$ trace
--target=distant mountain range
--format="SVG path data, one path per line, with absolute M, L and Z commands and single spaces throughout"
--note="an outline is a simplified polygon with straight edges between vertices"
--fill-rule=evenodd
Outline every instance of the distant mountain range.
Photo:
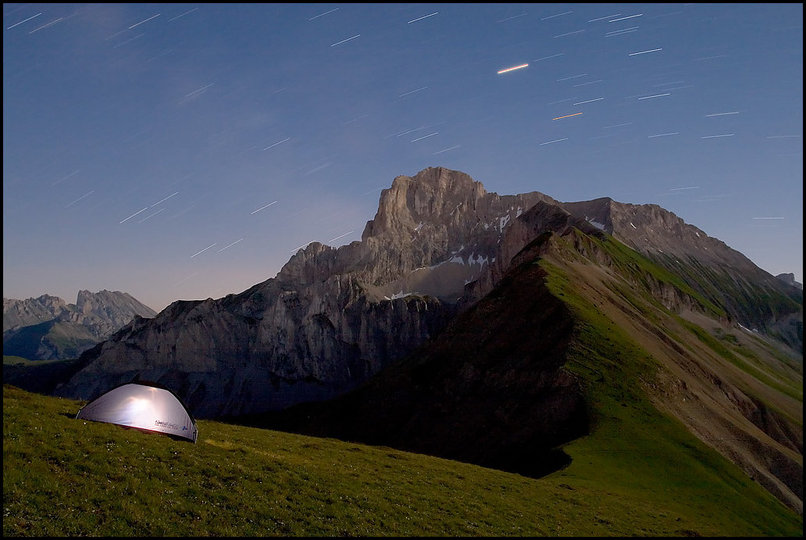
M 610 407 L 628 407 L 637 400 L 650 402 L 717 450 L 787 504 L 802 513 L 802 400 L 803 292 L 799 288 L 760 269 L 745 256 L 659 206 L 623 204 L 609 198 L 563 203 L 539 192 L 510 195 L 491 194 L 467 174 L 443 168 L 427 168 L 413 177 L 399 176 L 381 195 L 378 210 L 358 241 L 336 249 L 314 242 L 296 253 L 275 277 L 217 300 L 175 302 L 151 319 L 136 318 L 107 340 L 85 351 L 54 393 L 84 400 L 138 376 L 174 388 L 197 417 L 228 417 L 255 424 L 399 447 L 535 475 L 563 466 L 562 444 L 593 431 Z
M 57 360 L 77 358 L 81 353 L 107 338 L 137 317 L 152 318 L 157 313 L 125 292 L 103 290 L 96 293 L 83 290 L 78 293 L 76 304 L 68 304 L 61 298 L 45 294 L 39 297 L 22 300 L 3 298 L 3 346 L 4 354 L 35 360 Z

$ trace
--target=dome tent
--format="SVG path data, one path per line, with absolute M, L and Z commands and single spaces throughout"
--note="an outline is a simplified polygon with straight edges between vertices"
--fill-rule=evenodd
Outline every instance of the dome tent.
M 139 381 L 122 384 L 108 391 L 90 402 L 78 411 L 75 418 L 115 424 L 148 431 L 158 432 L 196 442 L 197 430 L 195 421 L 181 400 L 170 390 L 152 383 Z

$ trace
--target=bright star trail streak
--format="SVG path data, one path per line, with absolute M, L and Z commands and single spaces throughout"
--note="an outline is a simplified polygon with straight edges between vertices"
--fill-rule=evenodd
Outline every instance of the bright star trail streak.
M 151 207 L 153 207 L 164 202 L 178 194 L 180 192 L 176 192 L 170 195 L 151 205 Z
M 254 214 L 278 202 L 279 201 L 274 201 L 262 207 L 257 209 L 250 213 L 250 215 Z
M 572 114 L 558 117 L 551 119 L 553 120 L 557 120 L 572 117 L 584 114 L 581 112 L 580 112 Z
M 611 17 L 615 17 L 621 15 L 620 13 L 616 13 L 618 14 L 614 14 L 589 20 L 587 21 L 588 23 L 595 22 L 602 20 L 607 19 Z
M 567 11 L 565 12 L 541 18 L 541 20 L 546 20 L 554 18 L 573 13 L 573 11 Z
M 240 238 L 240 239 L 233 242 L 217 251 L 217 253 L 219 253 L 234 245 L 235 245 L 243 240 L 244 240 L 244 238 Z
M 620 30 L 612 31 L 606 33 L 604 37 L 613 37 L 637 31 L 640 28 L 636 26 L 637 27 L 632 27 Z
M 33 30 L 29 32 L 29 35 L 34 33 L 38 31 L 49 27 L 63 20 L 63 19 L 64 18 L 60 17 L 59 18 L 52 21 Z
M 428 135 L 417 138 L 409 142 L 416 142 L 429 137 L 436 135 L 438 135 L 438 132 L 435 132 Z
M 43 13 L 40 12 L 24 20 L 7 27 L 7 31 L 17 26 L 33 19 L 37 17 Z
M 118 223 L 122 224 L 132 218 L 148 209 L 148 207 L 146 207 L 128 217 Z
M 347 42 L 357 38 L 360 37 L 360 33 L 356 35 L 351 37 L 332 44 L 331 43 L 330 47 L 333 47 Z
M 520 65 L 504 69 L 498 71 L 497 74 L 501 74 L 510 72 L 516 70 L 522 69 L 528 67 L 528 63 Z
M 639 17 L 643 15 L 644 14 L 635 14 L 637 15 L 633 15 L 619 18 L 608 21 L 609 23 L 616 22 L 633 18 Z
M 269 146 L 263 149 L 264 151 L 274 147 L 287 141 L 290 140 L 290 137 L 289 137 L 282 140 L 272 144 Z
M 155 14 L 155 15 L 133 25 L 127 28 L 130 30 L 155 18 L 160 16 L 160 14 Z
M 338 10 L 340 8 L 336 8 L 320 14 L 308 19 L 308 21 L 311 21 L 318 18 L 323 16 L 334 12 Z
M 523 13 L 521 14 L 509 17 L 496 21 L 497 23 L 501 23 L 505 22 L 518 18 L 528 15 L 527 13 Z
M 435 12 L 430 14 L 408 21 L 408 24 L 410 24 L 436 15 L 440 12 Z
M 215 246 L 217 244 L 215 243 L 214 243 L 209 246 L 196 253 L 189 258 L 193 258 L 198 255 L 202 253 Z
M 579 102 L 572 104 L 576 106 L 577 105 L 583 104 L 604 100 L 604 97 L 600 97 L 598 98 L 592 99 Z
M 565 33 L 553 36 L 553 38 L 565 37 L 571 35 L 582 33 L 586 31 L 583 29 L 580 30 L 578 30 Z
M 654 95 L 639 97 L 638 100 L 650 99 L 660 97 L 672 95 L 669 93 L 661 93 L 663 94 L 658 94 Z
M 194 12 L 198 10 L 198 8 L 194 8 L 170 19 L 169 18 L 168 22 L 171 22 L 189 14 Z
M 657 48 L 655 49 L 654 49 L 642 51 L 631 53 L 630 52 L 628 56 L 633 56 L 650 53 L 660 51 L 663 49 L 661 48 Z

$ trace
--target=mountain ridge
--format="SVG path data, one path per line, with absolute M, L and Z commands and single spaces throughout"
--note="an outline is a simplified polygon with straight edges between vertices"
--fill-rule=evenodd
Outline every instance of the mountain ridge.
M 301 394 L 331 396 L 355 385 L 438 332 L 457 311 L 484 294 L 476 290 L 483 282 L 488 291 L 497 277 L 488 270 L 497 267 L 499 275 L 504 263 L 495 260 L 507 231 L 518 229 L 519 216 L 538 202 L 573 215 L 578 227 L 599 229 L 594 223 L 625 223 L 628 228 L 646 227 L 637 217 L 613 218 L 611 213 L 596 216 L 578 203 L 560 203 L 539 191 L 508 197 L 488 192 L 467 174 L 439 167 L 425 169 L 413 177 L 399 176 L 381 193 L 376 217 L 367 223 L 361 240 L 334 249 L 316 241 L 297 251 L 273 278 L 218 300 L 175 302 L 148 323 L 135 323 L 88 355 L 105 357 L 104 382 L 78 375 L 61 389 L 67 395 L 86 398 L 145 369 L 149 378 L 169 377 L 182 387 L 189 402 L 200 406 L 199 415 L 232 414 L 231 405 L 211 406 L 212 399 L 231 401 L 222 379 L 206 382 L 219 367 L 227 372 L 228 385 L 244 388 L 239 413 L 248 414 L 251 406 L 283 407 L 294 403 L 273 398 L 257 406 L 256 389 L 234 372 L 238 357 L 243 368 L 259 366 L 264 384 L 274 382 L 276 393 L 292 397 L 295 385 Z M 686 224 L 669 212 L 650 206 L 651 213 L 681 228 Z M 802 349 L 802 306 L 798 320 L 797 302 L 785 306 L 800 324 L 800 345 Z M 748 327 L 757 327 L 767 313 L 737 321 Z M 706 280 L 696 267 L 687 283 L 690 287 Z M 182 314 L 182 324 L 171 324 L 173 315 L 196 310 L 191 320 Z M 698 293 L 708 302 L 721 305 L 721 295 Z M 612 208 L 613 199 L 598 199 L 594 209 Z M 174 366 L 173 362 L 182 351 L 195 352 Z M 735 321 L 743 312 L 735 310 L 724 315 Z M 140 351 L 137 362 L 130 362 L 131 351 Z M 397 337 L 399 328 L 410 328 L 404 338 Z M 798 346 L 797 330 L 789 343 Z M 787 285 L 769 276 L 778 288 Z M 171 343 L 159 337 L 171 335 Z M 767 274 L 759 269 L 753 276 Z M 510 248 L 516 253 L 523 245 Z M 692 227 L 695 238 L 700 230 Z
M 626 336 L 610 353 L 602 353 L 613 341 L 601 328 L 584 349 L 605 365 L 634 347 L 645 366 L 658 365 L 652 386 L 640 377 L 635 382 L 664 410 L 751 475 L 790 506 L 802 512 L 802 422 L 802 351 L 802 294 L 752 264 L 750 260 L 653 204 L 625 206 L 608 199 L 564 204 L 538 192 L 513 196 L 490 193 L 462 172 L 429 167 L 413 177 L 399 176 L 381 193 L 378 210 L 359 240 L 335 249 L 315 241 L 294 254 L 275 277 L 220 299 L 173 303 L 151 320 L 137 319 L 81 356 L 71 377 L 55 390 L 58 396 L 86 399 L 137 376 L 173 387 L 197 417 L 244 417 L 322 401 L 326 410 L 339 399 L 394 372 L 394 366 L 439 344 L 454 327 L 507 291 L 498 317 L 515 326 L 541 320 L 535 304 L 525 319 L 507 308 L 518 306 L 517 287 L 506 289 L 509 272 L 521 272 L 520 289 L 548 303 L 577 305 L 576 328 L 608 325 Z M 528 352 L 519 348 L 511 370 L 498 378 L 516 385 L 518 372 L 536 380 L 532 390 L 563 397 L 557 401 L 536 399 L 533 403 L 555 404 L 556 423 L 539 421 L 545 414 L 528 415 L 536 434 L 531 439 L 508 434 L 503 446 L 480 435 L 469 411 L 484 412 L 467 405 L 457 419 L 467 436 L 453 452 L 477 451 L 464 457 L 503 466 L 520 460 L 532 450 L 562 461 L 561 455 L 535 442 L 541 438 L 562 445 L 563 438 L 544 437 L 553 430 L 580 437 L 574 376 L 567 380 L 570 364 L 577 379 L 601 370 L 569 346 L 578 341 L 558 341 L 563 359 L 574 353 L 572 364 L 558 360 L 561 370 L 537 371 Z M 483 370 L 469 366 L 440 379 L 447 387 L 464 388 L 462 381 L 484 386 Z M 401 387 L 387 386 L 382 396 L 407 393 L 430 378 L 429 368 L 420 379 L 408 375 Z M 466 394 L 456 391 L 427 399 L 440 411 L 456 411 L 452 403 Z M 422 440 L 440 446 L 426 421 L 431 414 L 418 416 Z M 496 318 L 482 318 L 475 324 L 494 342 L 496 337 L 482 326 Z M 503 385 L 495 395 L 516 410 Z M 541 352 L 539 337 L 525 335 L 525 341 Z M 788 335 L 777 329 L 781 321 L 788 322 Z M 701 239 L 674 245 L 675 238 Z M 550 289 L 534 288 L 545 279 Z M 485 349 L 481 342 L 467 354 Z M 583 392 L 587 408 L 592 397 Z M 607 231 L 622 232 L 623 240 Z
M 75 304 L 69 304 L 59 297 L 46 294 L 23 300 L 3 298 L 3 333 L 4 351 L 9 354 L 38 360 L 75 358 L 90 347 L 108 338 L 119 329 L 127 324 L 135 317 L 152 318 L 158 313 L 143 304 L 126 292 L 104 290 L 94 293 L 84 289 L 78 292 Z

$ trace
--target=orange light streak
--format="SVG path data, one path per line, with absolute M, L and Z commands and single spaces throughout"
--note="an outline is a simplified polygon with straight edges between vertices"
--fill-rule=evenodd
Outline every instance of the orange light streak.
M 501 74 L 528 67 L 528 63 L 504 69 L 498 71 L 497 74 Z
M 584 114 L 581 112 L 577 113 L 576 113 L 559 117 L 553 118 L 553 120 L 557 120 L 575 116 Z

